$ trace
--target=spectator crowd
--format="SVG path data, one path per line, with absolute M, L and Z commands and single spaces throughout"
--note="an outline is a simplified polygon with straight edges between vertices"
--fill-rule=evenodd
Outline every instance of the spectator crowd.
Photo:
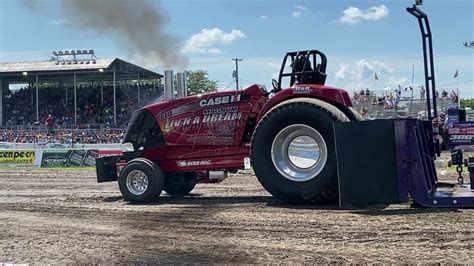
M 160 95 L 160 91 L 158 84 L 140 84 L 140 99 L 138 99 L 138 84 L 120 84 L 116 86 L 116 95 L 117 125 L 113 124 L 114 120 L 113 113 L 113 86 L 108 84 L 93 86 L 89 83 L 87 84 L 80 84 L 77 88 L 77 125 L 92 124 L 102 124 L 112 127 L 120 126 L 128 120 L 132 112 L 141 107 L 152 102 Z M 60 86 L 56 85 L 40 84 L 38 96 L 39 110 L 39 115 L 40 121 L 36 121 L 36 91 L 34 87 L 27 86 L 15 91 L 7 91 L 4 102 L 5 109 L 4 110 L 6 125 L 31 125 L 37 122 L 45 124 L 50 114 L 54 117 L 56 126 L 65 126 L 74 125 L 74 90 L 72 86 Z
M 38 132 L 0 131 L 0 142 L 23 143 L 42 143 L 46 144 L 50 143 L 61 144 L 70 144 L 72 145 L 76 143 L 85 144 L 97 144 L 120 143 L 124 133 L 120 130 L 108 130 L 106 131 L 85 131 L 81 132 L 63 131 L 59 131 L 54 133 Z
M 362 88 L 359 92 L 355 91 L 352 97 L 352 99 L 356 101 L 360 100 L 369 101 L 371 100 L 373 105 L 383 106 L 384 109 L 397 109 L 402 98 L 402 89 L 399 85 L 398 88 L 392 92 L 393 91 L 384 91 L 381 96 L 375 96 L 374 93 L 367 88 L 365 91 Z M 458 97 L 457 93 L 453 90 L 448 94 L 447 90 L 442 90 L 440 98 L 440 92 L 436 89 L 435 94 L 436 98 L 446 99 L 450 99 L 454 103 L 458 103 Z M 420 95 L 421 99 L 425 99 L 426 90 L 421 86 Z M 407 87 L 403 90 L 411 89 L 412 91 L 412 87 Z M 363 110 L 358 111 L 362 114 Z

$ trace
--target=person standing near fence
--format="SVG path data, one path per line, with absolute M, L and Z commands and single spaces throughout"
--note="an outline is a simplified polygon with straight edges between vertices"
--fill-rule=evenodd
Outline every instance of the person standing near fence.
M 54 121 L 55 123 L 53 116 L 50 114 L 46 120 L 47 130 L 48 128 L 48 134 L 53 134 L 54 132 Z

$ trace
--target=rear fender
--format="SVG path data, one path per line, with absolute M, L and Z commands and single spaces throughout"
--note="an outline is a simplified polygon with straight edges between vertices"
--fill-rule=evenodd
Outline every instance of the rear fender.
M 278 93 L 267 102 L 263 108 L 257 120 L 260 121 L 263 116 L 270 110 L 277 105 L 285 101 L 290 99 L 301 98 L 311 98 L 320 100 L 334 106 L 342 112 L 352 121 L 359 120 L 356 114 L 351 110 L 352 106 L 352 103 L 349 96 L 345 90 L 325 86 L 315 85 L 300 85 L 294 87 L 283 90 Z

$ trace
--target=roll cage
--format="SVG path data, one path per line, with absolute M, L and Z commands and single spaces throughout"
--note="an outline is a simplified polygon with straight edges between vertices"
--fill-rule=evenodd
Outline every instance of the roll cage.
M 282 79 L 285 77 L 290 77 L 290 87 L 295 84 L 311 84 L 324 85 L 326 80 L 327 74 L 326 75 L 327 59 L 325 54 L 317 50 L 303 50 L 305 51 L 288 52 L 284 57 L 279 74 L 278 81 L 279 82 L 273 81 L 273 86 L 276 92 L 277 91 L 281 90 Z M 284 72 L 288 62 L 290 63 L 291 71 L 289 72 Z

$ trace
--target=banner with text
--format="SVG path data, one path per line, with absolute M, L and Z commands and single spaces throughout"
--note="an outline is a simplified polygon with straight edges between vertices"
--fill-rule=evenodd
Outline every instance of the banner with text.
M 71 167 L 84 166 L 95 166 L 95 159 L 98 155 L 98 150 L 44 150 L 42 157 L 41 163 L 41 167 L 68 167 L 73 166 Z
M 36 151 L 34 150 L 0 150 L 0 164 L 3 165 L 16 165 L 29 166 L 33 166 L 35 165 L 36 157 Z

